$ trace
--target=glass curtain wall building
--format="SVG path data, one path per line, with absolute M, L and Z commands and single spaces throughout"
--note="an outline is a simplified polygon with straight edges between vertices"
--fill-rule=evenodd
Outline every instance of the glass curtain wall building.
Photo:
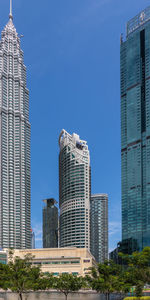
M 90 246 L 90 250 L 93 255 L 98 263 L 104 262 L 104 261 L 108 259 L 108 195 L 106 194 L 93 194 L 95 195 L 91 195 L 90 206 L 90 221 L 91 233 Z
M 23 53 L 20 47 L 20 40 L 13 23 L 12 11 L 10 9 L 9 21 L 2 32 L 0 44 L 0 247 L 5 248 L 31 248 L 30 203 L 30 134 L 29 111 L 29 92 L 26 86 L 26 68 L 24 64 Z
M 122 174 L 122 247 L 126 247 L 127 252 L 135 250 L 141 250 L 146 246 L 150 246 L 150 6 L 127 23 L 127 34 L 125 42 L 121 36 L 121 152 Z
M 57 248 L 58 246 L 58 209 L 56 206 L 56 200 L 52 198 L 48 199 L 46 199 L 42 201 L 46 204 L 45 205 L 43 208 L 43 248 Z
M 60 247 L 64 247 L 73 246 L 80 248 L 86 248 L 90 249 L 90 224 L 89 220 L 90 216 L 90 201 L 91 187 L 90 164 L 90 159 L 88 147 L 87 142 L 80 139 L 79 135 L 75 134 L 70 135 L 69 133 L 62 129 L 59 139 L 60 152 L 59 159 L 59 195 L 60 217 Z

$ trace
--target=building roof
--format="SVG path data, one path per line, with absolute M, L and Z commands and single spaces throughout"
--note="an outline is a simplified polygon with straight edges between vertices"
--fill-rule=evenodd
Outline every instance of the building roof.
M 150 20 L 150 6 L 148 7 L 135 16 L 135 17 L 128 21 L 127 26 L 127 36 L 136 30 L 144 24 Z

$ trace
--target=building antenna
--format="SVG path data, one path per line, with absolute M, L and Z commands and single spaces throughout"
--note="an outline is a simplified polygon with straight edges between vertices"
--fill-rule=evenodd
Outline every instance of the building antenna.
M 10 11 L 9 18 L 12 19 L 13 19 L 12 12 L 12 0 L 10 0 Z

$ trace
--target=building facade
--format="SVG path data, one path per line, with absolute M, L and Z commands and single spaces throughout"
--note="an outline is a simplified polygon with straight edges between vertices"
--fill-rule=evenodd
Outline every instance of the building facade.
M 95 195 L 91 195 L 90 206 L 90 223 L 91 233 L 90 246 L 90 250 L 92 254 L 95 258 L 98 263 L 103 262 L 108 259 L 108 195 L 106 194 L 93 194 Z
M 150 246 L 150 7 L 143 11 L 127 23 L 127 34 L 125 42 L 121 36 L 121 152 L 122 174 L 122 236 L 123 248 L 126 244 L 127 252 L 134 250 L 141 250 L 146 246 Z
M 90 164 L 90 159 L 88 147 L 87 142 L 80 139 L 80 137 L 76 134 L 69 135 L 71 134 L 62 129 L 59 139 L 60 152 L 59 157 L 59 195 L 60 217 L 60 247 L 65 247 L 72 246 L 80 248 L 86 248 L 90 249 L 90 201 L 91 187 Z
M 23 259 L 26 254 L 30 254 L 34 256 L 32 261 L 33 265 L 41 267 L 41 271 L 45 273 L 49 272 L 53 274 L 54 276 L 58 276 L 63 273 L 67 273 L 79 276 L 84 276 L 90 273 L 90 269 L 91 267 L 95 267 L 97 266 L 96 262 L 94 258 L 91 254 L 88 249 L 82 248 L 84 249 L 79 249 L 74 247 L 71 247 L 67 248 L 62 248 L 40 249 L 32 249 L 18 250 L 14 250 L 14 256 L 18 256 Z M 7 250 L 6 252 L 8 255 L 8 262 L 9 260 L 9 255 Z
M 52 198 L 48 199 L 46 199 L 42 201 L 46 204 L 43 208 L 43 248 L 57 248 L 58 246 L 58 209 L 56 206 L 56 200 Z
M 23 58 L 23 53 L 20 47 L 20 39 L 13 24 L 12 7 L 10 10 L 9 20 L 2 32 L 0 44 L 0 247 L 19 248 L 31 248 L 30 223 L 30 134 L 29 111 L 29 92 L 26 86 L 26 69 Z
M 8 262 L 8 257 L 7 252 L 8 251 L 0 250 L 0 264 L 7 264 Z

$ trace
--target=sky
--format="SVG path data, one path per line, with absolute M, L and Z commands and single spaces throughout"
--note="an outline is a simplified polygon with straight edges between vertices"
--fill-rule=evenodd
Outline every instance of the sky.
M 13 0 L 13 11 L 14 23 L 18 33 L 25 35 L 21 40 L 21 46 L 24 52 L 24 61 L 27 68 L 27 85 L 30 91 L 31 151 L 31 191 L 32 225 L 36 238 L 36 247 L 42 247 L 42 199 L 53 197 L 59 202 L 58 159 L 59 152 L 58 139 L 60 132 L 63 128 L 71 134 L 74 132 L 80 135 L 80 139 L 87 140 L 90 152 L 92 178 L 92 193 L 108 193 L 109 199 L 109 248 L 111 252 L 121 238 L 121 185 L 120 142 L 120 36 L 122 32 L 125 40 L 126 22 L 145 8 L 150 5 L 150 1 L 144 0 L 57 0 Z M 0 32 L 8 21 L 9 7 L 9 0 L 0 0 Z

